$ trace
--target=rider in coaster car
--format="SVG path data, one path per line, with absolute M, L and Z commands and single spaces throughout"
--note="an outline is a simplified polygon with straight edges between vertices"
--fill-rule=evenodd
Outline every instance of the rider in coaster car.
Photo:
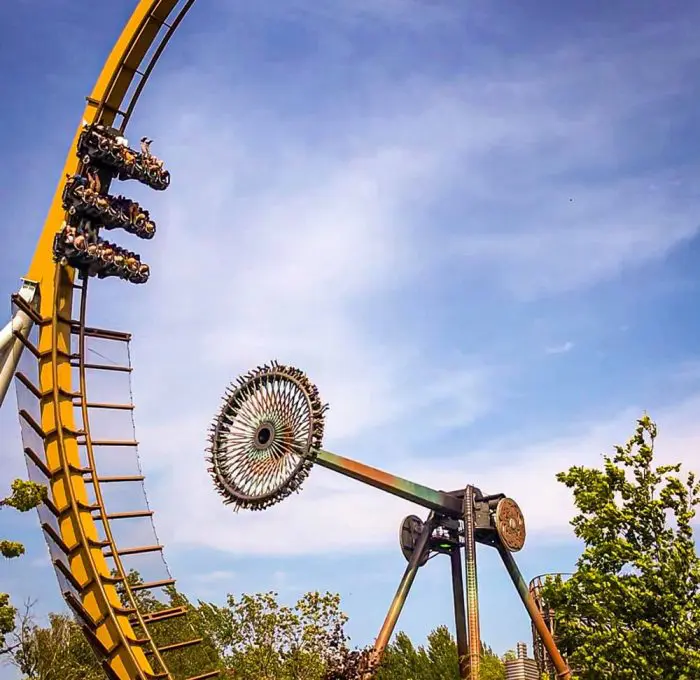
M 91 276 L 98 275 L 104 266 L 101 258 L 102 244 L 94 243 L 90 243 L 87 248 L 85 262 L 86 266 L 86 275 Z
M 101 181 L 98 173 L 95 168 L 89 168 L 87 171 L 87 176 L 88 188 L 96 194 L 99 194 L 101 187 Z
M 62 224 L 61 234 L 63 238 L 64 243 L 70 245 L 73 241 L 76 235 L 76 228 L 73 226 L 68 224 L 64 221 Z
M 79 234 L 74 237 L 73 244 L 78 251 L 82 252 L 86 251 L 88 244 L 86 237 L 81 234 Z
M 149 139 L 145 136 L 140 139 L 140 144 L 141 152 L 144 157 L 148 157 L 151 156 L 150 146 L 154 140 Z
M 91 220 L 83 218 L 80 221 L 78 225 L 78 233 L 84 235 L 88 241 L 93 242 L 97 242 L 98 234 L 98 229 L 94 225 Z
M 103 262 L 107 264 L 112 262 L 114 257 L 115 248 L 114 244 L 108 242 L 104 242 L 100 251 L 100 257 Z
M 120 276 L 123 276 L 123 271 L 125 267 L 125 257 L 123 252 L 121 249 L 115 253 L 114 260 L 114 264 Z
M 149 266 L 145 264 L 141 264 L 136 271 L 130 271 L 128 275 L 128 279 L 133 283 L 140 284 L 144 283 L 148 280 L 150 272 Z
M 133 167 L 136 161 L 136 154 L 127 146 L 122 145 L 117 148 L 121 153 L 122 160 L 127 167 Z
M 135 223 L 140 211 L 140 207 L 137 202 L 134 201 L 129 204 L 128 214 L 129 220 L 132 224 Z
M 139 261 L 131 253 L 127 253 L 125 261 L 126 268 L 131 276 L 139 271 Z
M 122 195 L 118 195 L 112 199 L 113 207 L 117 210 L 122 212 L 126 214 L 130 208 L 132 202 L 128 199 Z
M 82 186 L 84 187 L 88 185 L 88 179 L 84 176 L 80 174 L 76 173 L 72 175 L 66 175 L 67 183 L 72 185 L 75 187 Z
M 157 157 L 152 153 L 150 148 L 153 140 L 143 136 L 140 141 L 141 147 L 141 152 L 144 165 L 155 168 L 162 173 L 163 170 L 163 161 Z
M 110 206 L 111 208 L 109 197 L 102 195 L 97 195 L 95 198 L 95 204 L 97 208 L 104 212 L 109 210 Z

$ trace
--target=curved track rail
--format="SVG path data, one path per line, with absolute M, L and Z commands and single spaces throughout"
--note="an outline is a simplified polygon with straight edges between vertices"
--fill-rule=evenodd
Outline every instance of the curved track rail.
M 75 152 L 81 128 L 76 132 L 26 279 L 38 283 L 39 304 L 36 310 L 14 295 L 14 306 L 27 314 L 35 324 L 35 332 L 28 337 L 14 334 L 37 362 L 33 367 L 22 366 L 16 376 L 24 448 L 31 477 L 48 482 L 50 495 L 39 514 L 64 597 L 76 615 L 99 658 L 108 677 L 118 680 L 173 679 L 167 665 L 167 653 L 202 641 L 194 638 L 157 646 L 150 628 L 160 621 L 187 613 L 184 607 L 162 608 L 157 615 L 140 611 L 139 592 L 173 585 L 173 578 L 143 583 L 132 583 L 124 557 L 162 551 L 159 544 L 127 549 L 117 544 L 113 521 L 152 516 L 149 508 L 112 513 L 106 504 L 104 485 L 142 483 L 142 475 L 103 476 L 100 472 L 100 447 L 132 447 L 137 464 L 136 441 L 125 439 L 99 441 L 92 433 L 91 421 L 94 410 L 131 411 L 132 403 L 92 403 L 88 397 L 88 373 L 92 371 L 131 372 L 131 365 L 90 364 L 87 343 L 88 337 L 128 345 L 128 334 L 89 328 L 86 324 L 87 306 L 87 277 L 76 284 L 76 270 L 53 262 L 53 240 L 66 216 L 61 200 L 65 176 L 82 172 L 82 163 Z M 140 0 L 105 64 L 85 108 L 82 119 L 89 124 L 100 124 L 124 131 L 153 67 L 195 0 Z M 210 671 L 193 677 L 199 680 L 216 677 L 218 672 Z M 76 292 L 80 295 L 78 318 L 73 318 Z

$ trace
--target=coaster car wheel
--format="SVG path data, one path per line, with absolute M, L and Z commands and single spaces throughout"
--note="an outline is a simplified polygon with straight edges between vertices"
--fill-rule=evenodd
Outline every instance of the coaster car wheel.
M 262 366 L 239 378 L 226 392 L 223 405 L 210 430 L 209 469 L 217 489 L 227 503 L 238 509 L 261 510 L 275 504 L 299 489 L 309 473 L 322 442 L 326 405 L 321 404 L 317 389 L 299 369 L 274 363 L 269 366 Z

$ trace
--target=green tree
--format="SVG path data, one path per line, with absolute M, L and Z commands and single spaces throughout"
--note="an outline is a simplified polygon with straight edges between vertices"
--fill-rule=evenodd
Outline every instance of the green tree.
M 393 642 L 389 644 L 385 652 L 381 666 L 376 674 L 376 680 L 422 680 L 429 677 L 430 661 L 424 647 L 416 648 L 406 633 L 400 631 L 396 636 Z
M 507 652 L 502 658 L 495 654 L 491 648 L 482 644 L 481 671 L 481 680 L 505 680 L 506 676 L 505 660 L 515 656 L 512 651 Z
M 446 626 L 439 626 L 428 635 L 426 646 L 415 647 L 409 637 L 403 632 L 398 633 L 393 643 L 388 646 L 381 666 L 377 673 L 376 680 L 459 680 L 458 652 L 456 642 Z M 505 664 L 487 645 L 482 645 L 481 666 L 481 680 L 505 680 Z
M 680 465 L 653 466 L 656 426 L 646 415 L 637 422 L 636 431 L 625 446 L 616 446 L 614 456 L 605 456 L 602 470 L 574 466 L 556 478 L 572 489 L 578 513 L 572 521 L 575 534 L 585 545 L 575 573 L 567 580 L 550 580 L 543 589 L 544 600 L 554 609 L 558 643 L 579 678 L 589 680 L 615 678 L 619 680 L 689 680 L 700 677 L 700 563 L 694 543 L 691 523 L 700 499 L 700 487 L 691 473 L 680 479 Z
M 12 648 L 10 660 L 22 675 L 23 680 L 103 680 L 104 674 L 90 646 L 79 627 L 69 614 L 50 614 L 48 627 L 36 626 L 28 610 L 20 621 L 14 636 L 16 643 Z
M 50 614 L 48 627 L 40 627 L 34 623 L 28 609 L 13 633 L 10 648 L 10 662 L 20 670 L 24 680 L 103 680 L 104 673 L 80 627 L 69 614 Z M 197 615 L 198 609 L 173 587 L 168 587 L 162 602 L 147 590 L 133 592 L 141 614 L 147 617 L 157 612 L 163 615 L 183 607 L 187 614 L 147 623 L 148 632 L 158 647 L 201 638 L 202 644 L 164 652 L 165 661 L 175 680 L 197 676 L 206 671 L 224 667 L 213 646 L 208 632 Z M 133 585 L 143 582 L 138 572 L 131 571 L 126 579 Z M 124 587 L 117 587 L 122 601 L 126 602 Z M 137 637 L 143 637 L 143 633 L 137 629 Z
M 11 507 L 21 512 L 26 512 L 40 505 L 47 496 L 47 488 L 33 482 L 16 479 L 11 486 L 11 494 L 7 497 L 0 500 L 0 507 Z M 7 636 L 13 632 L 15 628 L 16 608 L 11 605 L 9 594 L 0 592 L 0 655 L 9 653 L 10 649 L 7 644 Z M 19 557 L 26 551 L 21 543 L 7 540 L 0 540 L 0 554 L 7 559 Z
M 319 680 L 323 677 L 330 657 L 336 650 L 339 634 L 348 618 L 340 609 L 340 598 L 337 594 L 312 592 L 305 595 L 293 606 L 281 605 L 277 599 L 277 593 L 270 592 L 252 595 L 229 596 L 225 607 L 200 602 L 197 615 L 202 617 L 214 645 L 227 667 L 236 671 L 236 677 L 242 680 Z
M 193 640 L 201 640 L 200 644 L 164 652 L 163 656 L 168 669 L 176 680 L 197 676 L 206 671 L 223 668 L 223 661 L 217 650 L 206 620 L 202 615 L 203 602 L 195 606 L 172 585 L 164 588 L 165 597 L 159 600 L 152 591 L 145 589 L 132 592 L 138 608 L 146 620 L 146 626 L 149 634 L 158 648 Z M 143 580 L 137 571 L 131 570 L 127 576 L 127 582 L 131 585 L 141 584 Z M 123 587 L 117 587 L 121 600 L 127 606 L 128 601 Z M 162 620 L 154 618 L 148 623 L 148 616 L 161 612 Z
M 429 634 L 427 638 L 427 649 L 426 651 L 429 662 L 432 677 L 436 680 L 452 680 L 458 677 L 458 667 L 459 663 L 458 652 L 456 642 L 446 625 L 438 627 Z

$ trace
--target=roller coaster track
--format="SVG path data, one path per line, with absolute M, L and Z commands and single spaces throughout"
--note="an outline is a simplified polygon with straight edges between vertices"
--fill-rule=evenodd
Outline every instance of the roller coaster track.
M 117 373 L 131 377 L 130 359 L 124 365 L 90 363 L 88 340 L 95 339 L 128 350 L 129 334 L 87 327 L 87 277 L 76 283 L 76 270 L 54 262 L 52 243 L 66 216 L 61 197 L 65 176 L 82 172 L 83 166 L 75 151 L 82 125 L 75 135 L 26 279 L 37 287 L 38 304 L 32 305 L 19 295 L 13 296 L 14 309 L 29 317 L 35 328 L 27 334 L 14 330 L 14 338 L 27 350 L 15 378 L 24 449 L 31 479 L 47 482 L 50 496 L 40 510 L 40 519 L 63 595 L 101 661 L 107 677 L 117 680 L 174 679 L 167 662 L 169 652 L 201 643 L 196 637 L 158 647 L 151 629 L 161 621 L 186 614 L 185 607 L 163 608 L 156 614 L 140 611 L 139 591 L 154 591 L 175 584 L 171 576 L 150 582 L 133 583 L 128 577 L 127 560 L 131 556 L 163 552 L 156 538 L 151 546 L 127 547 L 118 544 L 113 523 L 126 524 L 125 520 L 147 519 L 155 536 L 147 501 L 142 508 L 116 512 L 108 506 L 106 488 L 131 485 L 142 489 L 143 474 L 104 475 L 101 457 L 103 450 L 132 451 L 133 456 L 122 455 L 140 468 L 133 428 L 129 438 L 98 439 L 92 425 L 95 411 L 132 414 L 131 393 L 126 403 L 90 401 L 87 374 Z M 153 68 L 194 0 L 140 0 L 105 64 L 85 108 L 82 119 L 89 124 L 100 124 L 124 131 Z M 196 680 L 216 677 L 219 672 L 213 670 L 190 678 Z

